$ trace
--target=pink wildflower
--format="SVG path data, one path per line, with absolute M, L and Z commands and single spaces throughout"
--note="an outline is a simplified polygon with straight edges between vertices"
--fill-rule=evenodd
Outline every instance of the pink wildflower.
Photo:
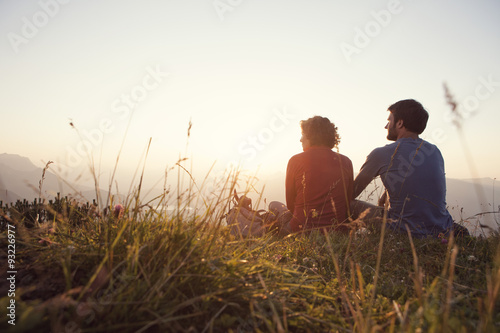
M 125 209 L 121 204 L 118 204 L 114 206 L 113 214 L 115 218 L 121 218 L 123 214 Z

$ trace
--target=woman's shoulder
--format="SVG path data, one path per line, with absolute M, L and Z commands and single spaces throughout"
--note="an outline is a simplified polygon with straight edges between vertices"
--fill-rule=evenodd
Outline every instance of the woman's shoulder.
M 305 152 L 301 152 L 294 155 L 289 159 L 288 164 L 291 165 L 299 163 L 299 162 L 304 160 L 305 157 L 304 156 Z
M 348 165 L 352 168 L 352 163 L 351 159 L 347 156 L 339 153 L 336 153 L 339 157 L 343 164 Z
M 350 158 L 346 155 L 339 153 L 334 153 L 337 154 L 341 159 L 345 160 L 349 160 L 350 162 Z

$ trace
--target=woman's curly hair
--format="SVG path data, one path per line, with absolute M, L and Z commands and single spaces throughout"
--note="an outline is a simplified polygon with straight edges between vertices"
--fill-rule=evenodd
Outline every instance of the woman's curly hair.
M 337 147 L 340 142 L 340 137 L 337 131 L 337 128 L 328 118 L 319 116 L 315 116 L 306 120 L 302 120 L 300 123 L 303 135 L 309 140 L 312 146 L 326 146 L 332 149 L 332 148 Z

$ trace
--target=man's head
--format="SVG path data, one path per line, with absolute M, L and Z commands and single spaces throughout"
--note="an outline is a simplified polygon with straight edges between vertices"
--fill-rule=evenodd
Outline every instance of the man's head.
M 301 140 L 304 151 L 311 146 L 325 146 L 331 148 L 336 147 L 340 141 L 340 137 L 337 132 L 337 128 L 328 118 L 319 116 L 315 116 L 306 120 L 302 120 L 300 123 L 302 131 L 302 136 Z
M 398 139 L 401 135 L 401 133 L 406 133 L 411 134 L 406 136 L 411 136 L 412 134 L 417 136 L 423 132 L 426 126 L 429 116 L 428 112 L 423 108 L 422 104 L 412 99 L 398 101 L 387 108 L 390 113 L 386 127 L 388 131 L 387 139 L 394 141 Z

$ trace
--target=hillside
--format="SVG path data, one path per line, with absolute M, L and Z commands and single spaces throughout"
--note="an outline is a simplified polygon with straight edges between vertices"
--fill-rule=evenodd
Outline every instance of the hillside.
M 29 158 L 14 154 L 1 153 L 0 156 L 0 200 L 6 203 L 14 202 L 19 199 L 26 199 L 30 201 L 40 196 L 49 199 L 55 197 L 59 192 L 62 195 L 69 195 L 91 201 L 95 198 L 95 193 L 92 186 L 85 186 L 70 184 L 57 176 L 51 171 L 51 164 L 45 173 L 40 194 L 40 181 L 42 180 L 43 168 L 37 167 Z
M 0 245 L 4 250 L 15 244 L 16 255 L 2 256 L 10 269 L 9 278 L 0 280 L 0 305 L 8 311 L 8 319 L 0 322 L 1 332 L 98 332 L 409 332 L 497 332 L 500 327 L 500 251 L 498 234 L 485 238 L 463 236 L 416 238 L 376 229 L 348 233 L 324 232 L 299 233 L 281 237 L 271 230 L 261 237 L 244 238 L 231 232 L 223 220 L 233 187 L 221 188 L 208 199 L 207 208 L 202 214 L 193 214 L 186 208 L 180 213 L 144 207 L 142 202 L 134 202 L 123 212 L 108 214 L 94 210 L 92 206 L 76 206 L 64 199 L 50 206 L 59 219 L 51 218 L 40 227 L 35 227 L 30 219 L 15 214 L 7 221 L 0 216 Z M 178 197 L 177 206 L 185 207 L 187 198 Z M 31 213 L 35 207 L 26 207 Z

